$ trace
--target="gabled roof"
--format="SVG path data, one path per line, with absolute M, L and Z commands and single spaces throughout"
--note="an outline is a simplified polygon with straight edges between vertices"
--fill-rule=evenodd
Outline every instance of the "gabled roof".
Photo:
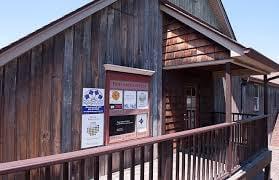
M 232 27 L 228 17 L 225 9 L 221 0 L 209 0 L 209 4 L 210 4 L 213 11 L 218 21 L 222 32 L 233 39 L 236 39 L 235 34 Z
M 19 56 L 27 51 L 40 44 L 51 37 L 59 33 L 68 28 L 87 17 L 91 15 L 108 6 L 117 1 L 118 0 L 95 0 L 91 2 L 64 16 L 37 30 L 36 31 L 1 49 L 0 50 L 0 66 L 2 66 L 8 62 Z
M 234 59 L 234 63 L 242 64 L 244 66 L 253 67 L 260 70 L 259 72 L 267 74 L 271 72 L 275 72 L 279 70 L 278 64 L 256 51 L 250 48 L 246 48 L 235 40 L 234 38 L 222 33 L 215 28 L 197 18 L 181 9 L 175 6 L 171 3 L 169 1 L 161 0 L 162 4 L 161 6 L 161 10 L 194 29 L 202 34 L 203 34 L 231 51 L 232 56 Z M 51 37 L 59 33 L 68 28 L 87 17 L 108 6 L 117 1 L 118 0 L 95 0 L 82 7 L 47 25 L 32 33 L 0 50 L 0 67 L 19 56 L 27 51 L 40 44 Z M 223 15 L 224 21 L 227 17 L 223 8 L 220 9 L 223 11 Z M 221 1 L 215 5 L 222 6 Z M 211 2 L 216 1 L 218 0 L 210 0 Z M 226 26 L 230 29 L 230 25 Z
M 195 30 L 221 45 L 231 51 L 231 56 L 233 60 L 233 63 L 249 69 L 254 70 L 262 74 L 268 74 L 272 72 L 276 72 L 279 71 L 279 65 L 275 62 L 257 51 L 252 48 L 248 48 L 244 46 L 238 42 L 234 39 L 222 33 L 206 23 L 201 21 L 195 17 L 191 16 L 188 12 L 167 1 L 163 1 L 161 8 L 162 11 L 178 20 L 188 26 L 189 26 Z

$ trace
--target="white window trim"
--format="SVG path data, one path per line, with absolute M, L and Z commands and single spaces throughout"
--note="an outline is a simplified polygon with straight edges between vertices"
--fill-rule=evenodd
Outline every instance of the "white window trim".
M 259 109 L 260 105 L 260 90 L 259 85 L 255 84 L 253 85 L 254 89 L 255 92 L 256 89 L 255 88 L 259 89 L 257 91 L 257 96 L 254 95 L 253 99 L 254 101 L 252 102 L 256 104 L 253 104 L 253 107 L 255 112 L 259 112 L 260 108 Z

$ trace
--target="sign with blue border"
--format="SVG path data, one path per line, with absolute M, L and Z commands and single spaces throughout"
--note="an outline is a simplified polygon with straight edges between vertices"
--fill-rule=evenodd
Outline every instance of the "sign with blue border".
M 94 88 L 83 88 L 82 103 L 82 123 L 81 144 L 81 148 L 89 148 L 103 145 L 104 143 L 104 89 Z
M 92 88 L 83 88 L 83 95 L 82 110 L 82 114 L 95 114 L 104 113 L 104 89 Z

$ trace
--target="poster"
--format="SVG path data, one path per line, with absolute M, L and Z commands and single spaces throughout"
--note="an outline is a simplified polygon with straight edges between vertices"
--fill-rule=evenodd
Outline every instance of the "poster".
M 86 114 L 82 115 L 82 135 L 81 148 L 87 148 L 99 146 L 103 145 L 104 139 L 104 115 L 103 113 L 101 114 Z
M 138 114 L 136 118 L 136 123 L 137 121 L 136 126 L 137 132 L 143 132 L 147 131 L 147 122 L 148 114 Z
M 137 109 L 148 109 L 148 91 L 137 91 Z
M 109 99 L 110 109 L 122 109 L 123 107 L 123 91 L 121 90 L 110 90 L 110 94 Z
M 82 105 L 82 122 L 81 143 L 81 148 L 87 148 L 99 146 L 103 145 L 104 141 L 104 89 L 92 88 L 83 88 Z
M 124 109 L 136 109 L 137 94 L 136 91 L 124 91 Z
M 104 113 L 104 89 L 88 88 L 83 88 L 83 94 L 82 109 L 82 113 L 85 114 L 100 113 Z
M 109 134 L 111 136 L 122 135 L 124 134 L 131 133 L 135 132 L 135 116 L 133 115 L 130 115 L 126 116 L 114 116 L 110 117 L 110 121 Z

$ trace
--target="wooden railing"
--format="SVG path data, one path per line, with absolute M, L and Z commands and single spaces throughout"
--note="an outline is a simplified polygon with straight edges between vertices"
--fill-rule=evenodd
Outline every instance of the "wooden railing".
M 20 179 L 54 179 L 53 176 L 56 168 L 56 179 L 63 179 L 87 179 L 91 178 L 98 179 L 130 179 L 177 179 L 186 179 L 190 180 L 201 179 L 223 179 L 227 177 L 245 163 L 251 157 L 267 147 L 267 134 L 265 126 L 266 122 L 266 116 L 260 116 L 248 120 L 229 123 L 225 123 L 171 134 L 125 142 L 102 147 L 43 157 L 4 163 L 0 163 L 0 175 L 5 176 L 8 174 L 12 177 L 19 173 L 24 177 Z M 89 159 L 93 160 L 92 177 L 88 177 L 86 162 Z M 106 174 L 100 174 L 100 164 L 106 164 Z M 40 171 L 40 173 L 34 173 L 34 171 Z M 118 161 L 114 160 L 117 155 Z
M 244 113 L 232 113 L 232 119 L 235 123 L 235 121 L 243 120 L 258 116 L 259 115 L 254 114 Z M 213 119 L 217 120 L 217 122 L 223 122 L 225 121 L 225 117 L 226 113 L 224 112 L 211 112 L 212 116 L 212 120 Z

